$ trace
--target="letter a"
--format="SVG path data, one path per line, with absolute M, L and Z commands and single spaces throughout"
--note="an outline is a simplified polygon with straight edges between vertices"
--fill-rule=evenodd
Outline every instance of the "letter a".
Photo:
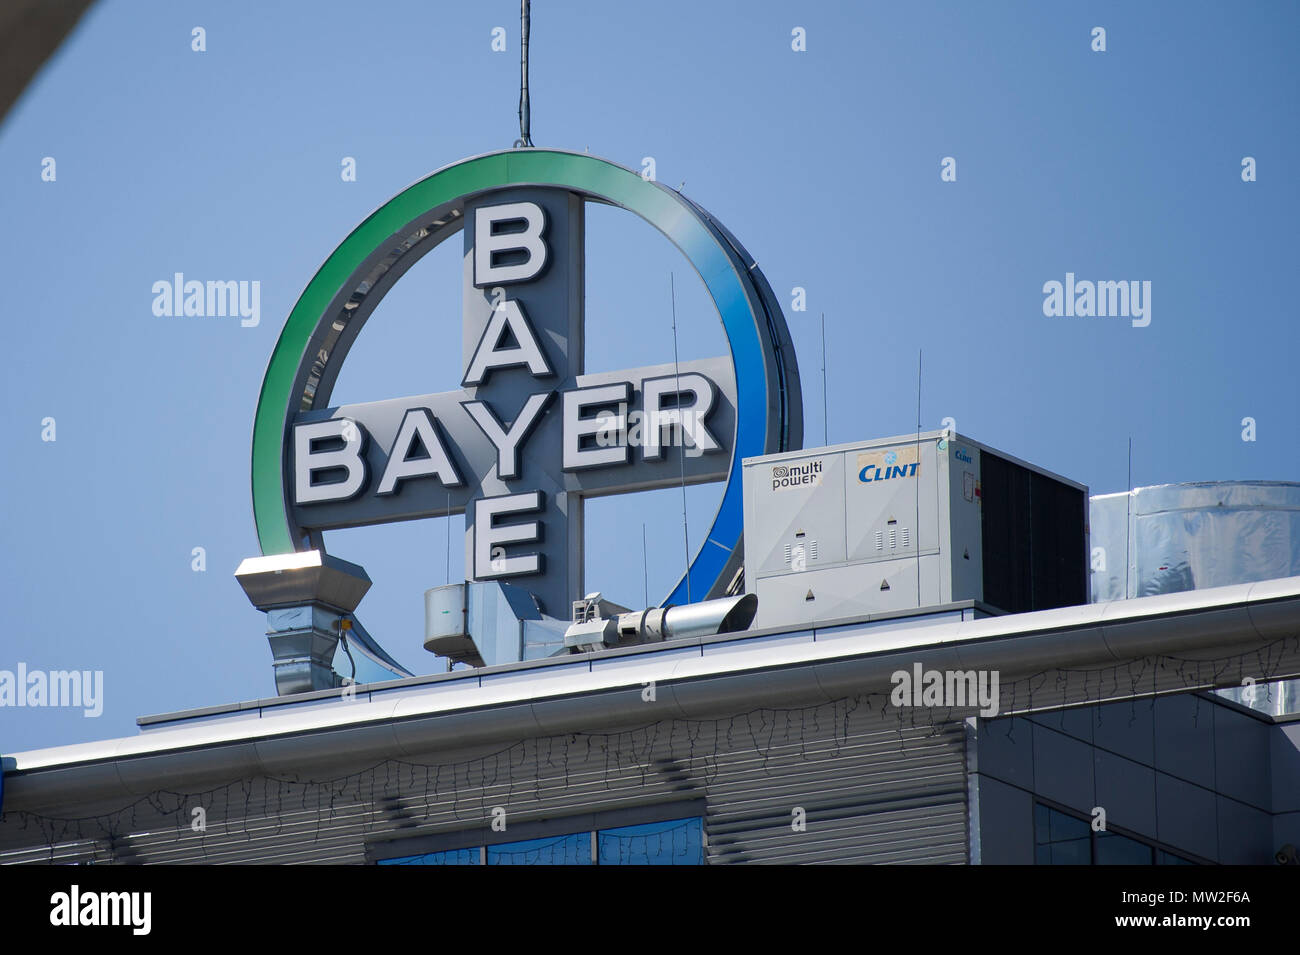
M 1056 281 L 1049 281 L 1043 285 L 1042 291 L 1045 295 L 1043 306 L 1043 314 L 1048 317 L 1059 317 L 1063 315 L 1063 291 L 1061 283 Z
M 418 477 L 436 477 L 445 488 L 459 486 L 463 483 L 440 437 L 433 416 L 424 408 L 407 409 L 388 456 L 388 460 L 376 493 L 382 497 L 398 492 L 401 481 Z M 425 454 L 422 458 L 414 453 L 417 440 L 423 445 Z
M 493 369 L 525 365 L 535 377 L 547 377 L 553 373 L 520 303 L 506 299 L 498 309 L 494 310 L 473 355 L 462 384 L 467 387 L 481 385 Z M 517 343 L 513 346 L 501 347 L 508 331 Z

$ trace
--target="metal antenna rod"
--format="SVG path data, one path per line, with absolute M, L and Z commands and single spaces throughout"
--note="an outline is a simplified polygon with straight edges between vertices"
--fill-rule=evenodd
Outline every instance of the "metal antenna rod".
M 922 350 L 918 349 L 917 421 L 916 454 L 917 479 L 914 484 L 915 498 L 915 526 L 914 531 L 915 537 L 918 598 L 918 607 L 922 606 L 921 549 L 919 518 L 920 470 L 922 417 L 921 412 L 922 370 Z
M 530 4 L 530 0 L 521 0 L 521 88 L 519 108 L 520 140 L 514 145 L 526 147 L 533 146 L 530 133 L 529 65 Z
M 1131 563 L 1132 543 L 1131 539 L 1133 487 L 1132 470 L 1132 438 L 1130 434 L 1128 441 L 1127 487 L 1126 504 L 1126 519 L 1125 588 L 1124 599 L 1129 599 L 1133 596 L 1130 592 L 1131 582 L 1129 572 Z
M 687 520 L 687 503 L 685 483 L 685 468 L 686 438 L 685 423 L 679 414 L 677 433 L 680 439 L 681 485 L 683 509 L 683 522 L 685 565 L 685 579 L 687 591 L 687 603 L 693 602 L 691 597 L 689 532 Z M 680 401 L 680 378 L 675 301 L 675 275 L 670 271 L 670 289 L 672 312 L 672 324 L 674 352 L 675 386 L 678 390 L 678 396 Z
M 824 311 L 821 315 L 822 357 L 823 395 L 824 445 L 829 445 L 828 432 L 827 373 L 826 350 L 825 323 Z

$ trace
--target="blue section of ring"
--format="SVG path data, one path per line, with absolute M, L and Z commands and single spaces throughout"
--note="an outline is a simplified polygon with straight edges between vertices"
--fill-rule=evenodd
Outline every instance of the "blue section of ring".
M 739 259 L 722 236 L 716 233 L 695 206 L 673 191 L 664 188 L 691 217 L 689 224 L 680 221 L 664 231 L 690 260 L 708 288 L 718 310 L 730 346 L 736 378 L 738 400 L 736 434 L 728 480 L 716 516 L 686 574 L 662 604 L 666 606 L 701 600 L 718 583 L 732 552 L 741 545 L 743 530 L 743 459 L 777 450 L 767 447 L 767 415 L 769 407 L 784 407 L 785 395 L 769 401 L 762 332 L 767 316 L 756 313 L 751 304 L 762 299 Z M 662 229 L 662 223 L 651 222 Z

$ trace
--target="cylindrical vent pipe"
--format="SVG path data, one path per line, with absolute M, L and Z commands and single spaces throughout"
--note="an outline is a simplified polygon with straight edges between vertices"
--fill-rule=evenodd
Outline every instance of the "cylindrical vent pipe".
M 637 613 L 623 614 L 618 617 L 620 634 L 624 632 L 626 618 L 642 618 L 655 635 L 651 639 L 678 639 L 736 632 L 746 630 L 754 618 L 757 608 L 757 595 L 748 593 L 735 596 Z
M 746 630 L 756 615 L 758 600 L 755 594 L 746 593 L 702 602 L 619 614 L 608 619 L 573 624 L 566 633 L 565 642 L 568 647 L 581 651 L 722 634 Z

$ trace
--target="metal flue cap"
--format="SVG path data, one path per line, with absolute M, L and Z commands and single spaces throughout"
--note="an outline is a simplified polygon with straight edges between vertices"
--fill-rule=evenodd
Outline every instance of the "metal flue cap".
M 757 594 L 747 593 L 740 595 L 669 607 L 664 610 L 661 624 L 663 639 L 676 639 L 739 632 L 747 629 L 756 614 L 758 603 Z
M 371 586 L 371 581 L 364 569 L 359 566 L 316 550 L 244 559 L 236 571 L 235 576 L 252 604 L 262 611 L 283 607 L 317 604 L 331 607 L 348 614 L 354 610 Z

